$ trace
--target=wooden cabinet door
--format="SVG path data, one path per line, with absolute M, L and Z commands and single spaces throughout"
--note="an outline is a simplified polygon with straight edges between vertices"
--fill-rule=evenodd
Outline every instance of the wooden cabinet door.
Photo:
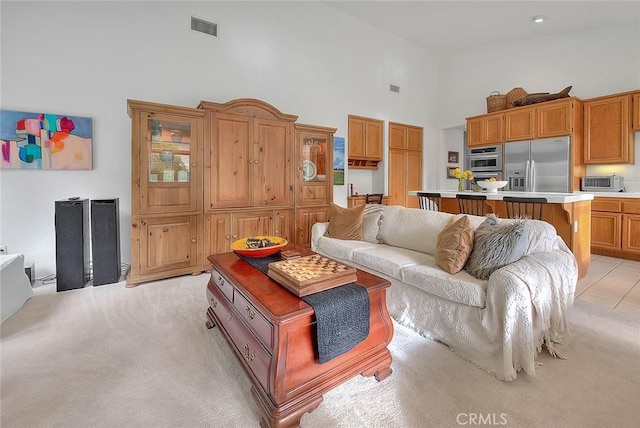
M 408 144 L 407 140 L 407 136 L 406 127 L 396 123 L 389 123 L 389 149 L 406 149 Z
M 233 242 L 231 232 L 231 213 L 220 213 L 216 214 L 207 214 L 205 224 L 205 235 L 206 239 L 205 244 L 205 256 L 213 254 L 225 253 L 231 251 L 230 247 Z
M 282 205 L 293 205 L 293 200 L 291 159 L 289 154 L 292 153 L 291 146 L 291 123 L 286 121 L 259 119 L 254 119 L 253 132 L 254 139 L 251 163 L 252 163 L 253 199 L 252 205 L 257 206 Z
M 621 246 L 621 230 L 622 214 L 618 213 L 593 211 L 591 213 L 591 247 L 596 248 L 614 250 L 620 250 Z
M 253 169 L 253 146 L 252 142 L 253 136 L 252 119 L 246 116 L 221 113 L 217 113 L 213 115 L 210 157 L 205 173 L 206 187 L 210 191 L 206 196 L 209 209 L 218 208 L 251 206 L 252 200 L 251 176 Z
M 139 223 L 140 232 L 139 261 L 139 274 L 144 275 L 158 273 L 168 273 L 182 269 L 194 267 L 203 264 L 200 255 L 203 251 L 199 249 L 199 237 L 201 233 L 200 224 L 202 220 L 201 214 L 200 215 L 182 216 L 142 219 Z
M 134 186 L 134 194 L 133 203 L 138 205 L 133 211 L 142 214 L 171 213 L 181 213 L 199 211 L 202 205 L 200 192 L 202 183 L 201 146 L 203 123 L 202 119 L 174 114 L 147 112 L 141 112 L 137 126 L 138 132 L 133 141 L 134 147 L 133 171 L 139 187 Z
M 293 210 L 275 210 L 273 214 L 273 235 L 281 237 L 292 243 L 294 242 L 293 229 Z
M 535 138 L 535 121 L 535 112 L 533 107 L 529 108 L 517 108 L 505 112 L 505 141 L 511 141 L 529 140 Z
M 295 128 L 296 174 L 296 206 L 322 205 L 332 203 L 333 187 L 333 134 L 336 129 L 310 125 L 296 124 Z
M 536 107 L 537 130 L 536 134 L 536 138 L 543 138 L 570 135 L 573 131 L 572 115 L 573 102 L 567 102 L 565 103 L 552 103 L 546 107 L 543 103 Z
M 640 93 L 636 93 L 632 95 L 632 129 L 635 131 L 640 131 Z
M 467 146 L 471 147 L 475 146 L 479 146 L 483 144 L 483 118 L 474 118 L 472 119 L 467 119 L 467 129 L 466 133 L 467 141 Z
M 406 168 L 405 169 L 406 159 L 405 150 L 391 149 L 393 150 L 389 150 L 389 180 L 388 189 L 389 205 L 399 205 L 404 206 L 406 202 L 405 182 Z
M 411 208 L 419 208 L 419 203 L 417 197 L 408 195 L 408 191 L 415 190 L 422 190 L 422 152 L 409 150 L 406 153 L 406 169 L 405 171 L 406 183 L 404 191 L 405 197 L 405 206 Z
M 423 128 L 414 127 L 409 125 L 407 128 L 407 149 L 410 150 L 422 151 L 423 143 Z
M 367 159 L 378 160 L 382 160 L 383 142 L 383 121 L 373 120 L 366 120 L 366 139 L 365 154 Z
M 297 209 L 296 220 L 296 239 L 295 244 L 310 247 L 311 245 L 311 227 L 317 222 L 327 222 L 329 219 L 329 207 L 317 207 L 313 208 L 305 208 Z
M 623 214 L 622 237 L 622 250 L 629 253 L 640 254 L 640 214 Z
M 366 131 L 366 119 L 353 116 L 349 116 L 348 121 L 348 133 L 349 137 L 348 142 L 348 158 L 354 158 L 361 159 L 366 157 L 365 145 Z
M 618 96 L 608 97 L 585 101 L 583 105 L 584 119 L 584 163 L 591 164 L 618 163 L 634 163 L 633 146 L 631 139 L 632 134 L 629 122 L 629 113 L 630 95 Z
M 232 242 L 238 239 L 254 236 L 265 235 L 269 236 L 273 234 L 273 225 L 272 216 L 273 212 L 270 210 L 261 210 L 257 211 L 252 211 L 233 213 L 232 218 Z
M 484 120 L 484 124 L 483 137 L 484 139 L 483 144 L 502 144 L 504 141 L 504 114 L 498 114 L 487 116 Z

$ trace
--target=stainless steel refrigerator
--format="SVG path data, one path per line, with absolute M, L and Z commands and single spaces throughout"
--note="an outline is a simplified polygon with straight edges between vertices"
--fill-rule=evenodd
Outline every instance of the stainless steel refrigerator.
M 569 192 L 571 157 L 571 142 L 570 137 L 561 137 L 515 142 L 509 142 L 504 145 L 505 173 L 508 184 L 505 190 L 514 191 L 537 192 Z

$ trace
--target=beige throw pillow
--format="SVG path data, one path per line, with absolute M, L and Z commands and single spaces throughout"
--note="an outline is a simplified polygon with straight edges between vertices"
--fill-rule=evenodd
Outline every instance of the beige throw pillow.
M 332 203 L 329 212 L 329 225 L 327 230 L 325 236 L 338 239 L 347 240 L 363 240 L 363 228 L 362 228 L 365 205 L 361 205 L 351 208 L 344 208 Z
M 468 218 L 466 215 L 457 219 L 452 219 L 438 235 L 435 254 L 435 259 L 437 263 L 442 269 L 451 274 L 456 274 L 463 268 L 468 258 L 472 251 L 474 243 L 474 231 Z

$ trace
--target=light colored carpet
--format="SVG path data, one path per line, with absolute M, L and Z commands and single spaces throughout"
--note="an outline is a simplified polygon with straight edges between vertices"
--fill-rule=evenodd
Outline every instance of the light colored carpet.
M 121 283 L 35 296 L 1 326 L 1 428 L 22 427 L 259 427 L 259 416 L 250 392 L 250 383 L 218 330 L 205 328 L 207 274 L 165 280 L 128 289 Z M 422 338 L 412 331 L 395 324 L 395 334 L 391 346 L 393 375 L 381 382 L 359 376 L 325 394 L 323 404 L 302 419 L 301 427 L 446 427 L 488 425 L 516 427 L 635 427 L 640 419 L 640 318 L 620 314 L 578 301 L 571 312 L 573 334 L 558 348 L 568 358 L 562 361 L 541 353 L 535 378 L 522 373 L 515 382 L 502 382 L 453 354 L 445 345 Z

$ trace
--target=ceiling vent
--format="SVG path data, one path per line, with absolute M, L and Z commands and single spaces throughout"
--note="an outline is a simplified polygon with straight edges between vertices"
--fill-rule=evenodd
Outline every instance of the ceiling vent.
M 397 85 L 390 84 L 390 91 L 398 93 L 400 92 L 400 87 Z
M 218 33 L 217 24 L 200 19 L 192 16 L 191 19 L 191 29 L 198 32 L 212 36 L 217 37 Z

